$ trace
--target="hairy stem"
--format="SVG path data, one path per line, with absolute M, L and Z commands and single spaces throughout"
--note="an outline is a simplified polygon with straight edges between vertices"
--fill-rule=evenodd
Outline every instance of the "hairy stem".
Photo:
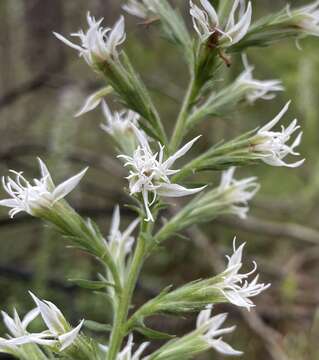
M 106 360 L 115 360 L 120 349 L 123 341 L 123 339 L 126 335 L 126 323 L 128 314 L 132 299 L 133 294 L 140 271 L 144 260 L 145 250 L 145 241 L 143 236 L 139 236 L 133 259 L 130 267 L 127 279 L 124 285 L 123 290 L 120 296 L 114 319 L 114 325 L 110 341 L 110 345 Z

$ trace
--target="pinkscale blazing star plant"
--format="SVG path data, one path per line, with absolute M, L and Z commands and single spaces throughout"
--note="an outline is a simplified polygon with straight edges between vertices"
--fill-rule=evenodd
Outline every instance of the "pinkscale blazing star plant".
M 88 97 L 77 116 L 93 110 L 101 104 L 105 120 L 101 127 L 113 141 L 119 160 L 127 171 L 128 189 L 137 213 L 137 218 L 122 231 L 119 205 L 114 210 L 109 233 L 106 237 L 91 219 L 83 219 L 64 198 L 80 183 L 87 169 L 56 186 L 44 162 L 40 160 L 41 177 L 30 182 L 22 173 L 11 170 L 15 177 L 3 177 L 3 188 L 9 197 L 0 201 L 0 205 L 8 207 L 10 217 L 25 212 L 50 224 L 75 246 L 93 256 L 106 268 L 95 281 L 80 279 L 74 280 L 80 287 L 103 290 L 109 299 L 113 318 L 110 335 L 98 340 L 85 334 L 85 320 L 72 326 L 54 304 L 31 295 L 36 305 L 22 320 L 15 309 L 13 317 L 2 311 L 3 321 L 10 334 L 0 339 L 0 351 L 22 360 L 48 360 L 57 358 L 75 360 L 170 360 L 191 359 L 211 349 L 223 355 L 238 356 L 243 352 L 236 350 L 222 338 L 233 331 L 235 326 L 221 327 L 226 320 L 226 314 L 212 315 L 213 304 L 224 302 L 249 310 L 256 305 L 251 299 L 269 288 L 269 284 L 259 283 L 259 274 L 249 280 L 257 268 L 256 263 L 249 273 L 242 272 L 244 243 L 236 249 L 235 242 L 225 270 L 213 277 L 192 282 L 175 289 L 167 288 L 138 308 L 132 306 L 135 287 L 145 260 L 165 241 L 191 226 L 210 221 L 222 214 L 245 218 L 249 210 L 249 203 L 260 187 L 255 176 L 237 180 L 234 176 L 235 166 L 248 166 L 253 163 L 294 168 L 302 165 L 303 159 L 292 163 L 285 160 L 289 156 L 299 156 L 295 149 L 301 142 L 302 133 L 296 120 L 279 131 L 274 129 L 288 109 L 289 102 L 275 118 L 259 129 L 251 131 L 227 142 L 213 146 L 181 166 L 173 167 L 201 138 L 197 135 L 187 142 L 186 138 L 190 131 L 208 116 L 230 112 L 241 102 L 252 104 L 257 100 L 271 100 L 283 87 L 279 80 L 257 80 L 253 78 L 253 66 L 249 65 L 244 52 L 248 47 L 269 45 L 286 37 L 302 38 L 308 35 L 318 36 L 318 1 L 300 8 L 287 7 L 280 12 L 261 19 L 257 23 L 252 22 L 253 4 L 244 0 L 223 0 L 217 9 L 207 0 L 190 1 L 189 9 L 194 31 L 189 31 L 181 15 L 165 0 L 126 0 L 121 7 L 128 13 L 146 21 L 155 19 L 171 42 L 182 52 L 191 75 L 189 87 L 178 115 L 172 135 L 168 136 L 157 110 L 145 85 L 135 70 L 123 48 L 126 37 L 124 16 L 120 17 L 113 28 L 102 26 L 103 19 L 97 20 L 87 13 L 88 29 L 71 35 L 79 39 L 77 44 L 56 33 L 57 38 L 77 52 L 108 85 Z M 145 320 L 152 315 L 185 315 L 194 312 L 199 313 L 194 330 L 181 336 L 159 333 L 145 326 Z M 233 52 L 241 52 L 246 69 L 234 81 L 218 91 L 212 89 L 217 72 L 223 64 L 230 66 Z M 183 181 L 195 176 L 203 170 L 214 172 L 223 170 L 220 185 L 186 186 Z M 133 341 L 134 332 L 140 332 L 149 340 L 157 336 L 172 339 L 155 350 L 147 340 L 136 348 Z M 161 212 L 170 205 L 166 198 L 193 197 L 176 209 L 173 217 L 166 211 L 167 222 L 159 222 Z M 112 111 L 104 98 L 114 93 L 126 107 L 120 111 Z M 45 328 L 39 332 L 30 332 L 29 325 L 41 315 Z

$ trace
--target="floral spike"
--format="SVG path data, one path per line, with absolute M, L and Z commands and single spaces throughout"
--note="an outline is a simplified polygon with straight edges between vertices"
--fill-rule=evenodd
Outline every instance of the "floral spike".
M 249 283 L 247 279 L 251 275 L 258 269 L 255 261 L 253 270 L 247 273 L 240 274 L 239 272 L 242 267 L 242 256 L 245 243 L 243 243 L 240 247 L 236 249 L 236 237 L 233 243 L 233 256 L 227 256 L 228 262 L 227 268 L 221 275 L 223 281 L 219 284 L 217 286 L 222 292 L 228 301 L 240 307 L 244 307 L 249 310 L 256 305 L 249 299 L 258 295 L 270 287 L 270 284 L 258 284 L 259 274 Z
M 250 1 L 245 12 L 244 8 L 244 2 L 240 0 L 235 0 L 227 21 L 225 26 L 221 25 L 216 11 L 211 3 L 207 0 L 199 0 L 203 9 L 194 4 L 192 0 L 190 0 L 190 13 L 192 17 L 193 25 L 195 30 L 198 34 L 202 42 L 206 42 L 212 35 L 217 34 L 218 36 L 218 46 L 227 47 L 236 44 L 245 36 L 248 31 L 251 22 L 252 14 L 252 6 Z M 236 15 L 237 11 L 239 20 L 236 23 Z
M 243 354 L 242 352 L 235 350 L 228 344 L 223 341 L 221 335 L 230 333 L 234 331 L 236 327 L 234 326 L 227 328 L 220 329 L 221 326 L 225 321 L 227 317 L 227 314 L 220 314 L 212 317 L 212 306 L 208 306 L 205 310 L 201 311 L 198 316 L 196 326 L 198 331 L 202 333 L 203 338 L 211 348 L 224 355 L 238 356 Z
M 118 54 L 117 47 L 123 43 L 126 39 L 124 19 L 122 15 L 111 30 L 111 28 L 103 28 L 101 25 L 103 18 L 98 20 L 91 16 L 88 11 L 87 18 L 89 28 L 85 34 L 82 30 L 77 33 L 71 34 L 71 36 L 79 38 L 81 43 L 80 45 L 75 44 L 60 34 L 54 32 L 54 35 L 61 41 L 72 48 L 78 51 L 80 56 L 84 58 L 87 63 L 94 68 L 96 64 L 108 60 L 110 57 L 117 58 Z
M 89 168 L 86 168 L 76 175 L 65 181 L 56 187 L 55 188 L 50 174 L 45 164 L 39 159 L 40 168 L 42 177 L 39 179 L 34 179 L 34 184 L 30 183 L 22 174 L 22 172 L 11 171 L 16 177 L 15 181 L 10 177 L 4 178 L 3 176 L 2 181 L 4 189 L 11 197 L 10 199 L 0 200 L 0 206 L 12 208 L 9 212 L 10 217 L 13 218 L 18 213 L 24 211 L 33 216 L 38 216 L 40 211 L 44 209 L 50 209 L 57 202 L 62 199 L 75 189 Z
M 151 149 L 146 135 L 135 126 L 133 126 L 139 145 L 132 157 L 123 155 L 118 156 L 126 161 L 125 166 L 130 168 L 130 173 L 128 177 L 131 195 L 141 193 L 143 198 L 145 209 L 147 216 L 145 221 L 154 221 L 152 214 L 149 207 L 156 201 L 157 195 L 167 197 L 179 197 L 194 194 L 204 189 L 204 187 L 193 189 L 188 189 L 182 186 L 170 183 L 169 176 L 175 174 L 180 170 L 172 170 L 170 169 L 178 158 L 182 157 L 200 137 L 197 137 L 189 142 L 173 155 L 164 161 L 164 147 L 159 144 L 159 152 L 154 154 Z
M 300 127 L 297 123 L 297 119 L 293 120 L 287 128 L 282 127 L 281 132 L 272 131 L 273 127 L 277 125 L 278 123 L 288 110 L 290 105 L 290 100 L 275 118 L 261 128 L 253 138 L 251 142 L 253 151 L 262 155 L 261 160 L 267 164 L 273 166 L 282 166 L 294 168 L 300 166 L 304 163 L 305 159 L 300 160 L 294 163 L 287 163 L 282 160 L 288 155 L 299 155 L 299 153 L 295 152 L 295 148 L 300 144 L 302 136 L 302 132 L 299 132 L 291 146 L 286 144 L 290 139 L 291 137 Z

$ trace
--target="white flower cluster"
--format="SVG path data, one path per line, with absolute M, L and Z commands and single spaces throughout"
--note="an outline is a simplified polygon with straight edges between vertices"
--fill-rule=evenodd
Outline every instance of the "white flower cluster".
M 30 293 L 36 304 L 36 308 L 32 310 L 21 320 L 16 310 L 15 309 L 13 318 L 6 313 L 2 311 L 3 320 L 5 325 L 10 333 L 9 339 L 0 338 L 0 352 L 11 354 L 19 357 L 19 347 L 24 345 L 33 344 L 44 345 L 57 348 L 62 351 L 71 346 L 76 340 L 82 327 L 84 320 L 81 321 L 78 326 L 72 328 L 66 320 L 60 310 L 52 303 L 48 301 L 43 301 L 37 298 L 34 294 Z M 40 314 L 48 329 L 39 333 L 29 333 L 27 329 L 31 322 L 36 319 Z
M 301 132 L 297 135 L 291 145 L 287 145 L 287 143 L 295 132 L 300 129 L 296 119 L 294 119 L 286 129 L 283 125 L 281 131 L 272 131 L 273 127 L 279 122 L 289 109 L 290 102 L 288 102 L 276 117 L 260 129 L 258 131 L 252 140 L 252 147 L 253 151 L 262 155 L 261 160 L 269 165 L 278 167 L 282 166 L 294 168 L 300 166 L 304 163 L 305 159 L 300 160 L 294 163 L 289 164 L 283 161 L 284 158 L 289 155 L 293 155 L 297 156 L 301 154 L 295 152 L 295 148 L 300 145 L 303 132 Z
M 209 346 L 214 349 L 218 352 L 224 355 L 228 355 L 235 356 L 242 355 L 241 351 L 234 350 L 230 345 L 223 341 L 221 335 L 227 334 L 233 332 L 236 327 L 234 326 L 222 329 L 220 328 L 227 318 L 227 314 L 220 314 L 212 317 L 212 306 L 208 306 L 205 310 L 201 311 L 197 318 L 196 327 L 197 329 L 202 335 L 203 340 L 206 341 Z
M 239 42 L 246 34 L 251 24 L 252 12 L 252 6 L 250 1 L 246 9 L 245 8 L 245 0 L 234 0 L 234 2 L 228 18 L 225 24 L 221 24 L 217 13 L 212 4 L 207 0 L 200 0 L 202 8 L 199 7 L 190 0 L 190 15 L 191 13 L 194 28 L 200 37 L 201 41 L 206 42 L 211 36 L 215 35 L 218 39 L 218 45 L 225 47 L 233 45 Z
M 78 51 L 80 56 L 83 57 L 88 64 L 93 67 L 98 63 L 106 61 L 111 57 L 116 58 L 118 55 L 117 47 L 125 41 L 126 37 L 124 19 L 123 15 L 112 28 L 103 28 L 101 24 L 104 18 L 97 20 L 88 13 L 87 18 L 89 29 L 85 32 L 81 30 L 77 33 L 71 34 L 71 36 L 79 38 L 81 43 L 80 45 L 75 44 L 60 34 L 54 33 L 55 36 L 65 44 Z
M 137 194 L 141 194 L 142 196 L 147 216 L 145 221 L 154 221 L 150 207 L 155 203 L 157 196 L 172 197 L 180 197 L 195 194 L 204 189 L 204 187 L 192 189 L 188 189 L 180 185 L 170 183 L 169 176 L 176 174 L 180 170 L 172 170 L 171 168 L 176 161 L 178 159 L 188 152 L 192 146 L 200 138 L 197 137 L 189 142 L 174 154 L 164 160 L 164 147 L 159 143 L 159 153 L 154 153 L 151 148 L 147 138 L 144 133 L 134 126 L 133 126 L 139 145 L 132 156 L 122 155 L 118 156 L 126 161 L 125 166 L 129 168 L 130 172 L 128 177 L 130 190 L 131 195 Z
M 235 85 L 239 87 L 239 88 L 243 87 L 246 91 L 246 98 L 249 103 L 253 104 L 257 99 L 270 100 L 275 97 L 275 92 L 283 91 L 284 89 L 281 81 L 276 79 L 272 80 L 266 80 L 262 81 L 260 80 L 254 79 L 253 75 L 254 67 L 249 64 L 246 56 L 243 56 L 243 60 L 245 71 L 239 76 L 235 82 Z
M 9 212 L 9 216 L 13 217 L 18 213 L 23 211 L 28 213 L 33 216 L 38 216 L 41 211 L 50 209 L 60 200 L 69 194 L 79 183 L 87 171 L 87 168 L 59 185 L 55 187 L 50 174 L 46 166 L 40 158 L 39 161 L 41 172 L 41 179 L 35 179 L 33 184 L 24 178 L 21 172 L 11 171 L 16 177 L 15 181 L 10 177 L 3 177 L 2 180 L 3 186 L 5 190 L 11 198 L 0 201 L 0 206 L 4 206 L 12 208 Z
M 228 264 L 226 270 L 220 275 L 222 280 L 217 286 L 229 302 L 237 306 L 249 309 L 255 306 L 250 298 L 258 295 L 265 290 L 269 288 L 270 284 L 258 284 L 259 275 L 256 275 L 254 279 L 249 283 L 248 280 L 249 276 L 255 273 L 257 269 L 256 263 L 254 263 L 254 269 L 250 272 L 241 274 L 239 272 L 243 265 L 242 260 L 243 250 L 245 246 L 245 242 L 236 250 L 236 239 L 234 239 L 232 256 L 227 256 L 228 260 Z
M 234 173 L 237 168 L 233 167 L 228 170 L 222 173 L 221 181 L 217 191 L 222 195 L 224 203 L 229 206 L 229 212 L 235 214 L 241 218 L 245 218 L 249 209 L 248 205 L 248 201 L 252 199 L 259 190 L 260 186 L 257 182 L 257 177 L 251 177 L 240 180 L 234 179 Z

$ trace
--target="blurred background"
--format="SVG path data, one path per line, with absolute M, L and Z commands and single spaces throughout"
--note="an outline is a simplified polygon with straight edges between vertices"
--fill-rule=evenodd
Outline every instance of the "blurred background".
M 223 139 L 230 139 L 243 132 L 264 124 L 274 116 L 289 98 L 294 101 L 285 124 L 297 116 L 304 131 L 304 140 L 301 149 L 302 155 L 308 161 L 299 169 L 273 168 L 263 165 L 240 169 L 237 176 L 258 176 L 263 187 L 252 204 L 249 217 L 245 221 L 232 217 L 222 217 L 198 230 L 189 230 L 189 240 L 173 239 L 147 263 L 138 286 L 135 303 L 141 304 L 169 284 L 179 285 L 192 280 L 209 276 L 220 270 L 225 261 L 224 255 L 231 252 L 232 240 L 235 234 L 240 242 L 247 241 L 246 258 L 249 267 L 252 260 L 258 261 L 262 282 L 272 282 L 272 288 L 256 299 L 257 309 L 249 313 L 230 306 L 216 306 L 217 310 L 230 312 L 231 323 L 236 323 L 239 328 L 228 340 L 236 348 L 246 352 L 242 359 L 277 360 L 319 360 L 319 315 L 317 311 L 319 296 L 319 205 L 319 141 L 319 39 L 309 38 L 301 42 L 302 50 L 298 50 L 294 41 L 283 42 L 269 48 L 250 49 L 248 53 L 250 62 L 256 65 L 255 77 L 259 79 L 281 78 L 287 90 L 272 101 L 259 101 L 253 106 L 246 105 L 222 118 L 207 119 L 195 131 L 204 135 L 194 154 Z M 122 189 L 126 184 L 125 173 L 117 161 L 108 136 L 99 127 L 103 120 L 101 112 L 97 110 L 77 119 L 73 116 L 88 95 L 105 84 L 75 53 L 54 38 L 52 31 L 68 34 L 86 26 L 85 16 L 88 9 L 97 17 L 105 17 L 105 24 L 114 24 L 120 12 L 120 2 L 115 0 L 0 0 L 0 127 L 1 131 L 0 152 L 0 175 L 6 175 L 9 169 L 24 170 L 28 177 L 38 176 L 36 156 L 41 156 L 47 163 L 56 181 L 64 180 L 87 165 L 91 168 L 78 190 L 68 199 L 81 214 L 94 218 L 107 234 L 114 203 L 126 204 L 128 199 Z M 11 312 L 14 305 L 22 315 L 33 306 L 28 293 L 29 288 L 42 298 L 49 299 L 59 306 L 74 324 L 81 318 L 109 322 L 109 306 L 104 299 L 69 283 L 66 279 L 82 277 L 92 280 L 99 269 L 93 259 L 76 250 L 66 248 L 67 242 L 39 221 L 24 214 L 9 219 L 5 209 L 0 209 L 0 309 Z M 169 132 L 176 118 L 176 113 L 188 80 L 188 74 L 180 54 L 162 38 L 158 28 L 138 25 L 135 18 L 127 16 L 127 50 L 151 91 Z M 150 325 L 155 329 L 180 334 L 194 327 L 194 318 L 190 316 L 184 319 L 162 318 L 150 319 Z M 282 8 L 286 1 L 253 0 L 256 17 Z M 230 81 L 242 71 L 241 60 L 234 58 L 234 65 L 219 75 L 222 84 Z M 188 1 L 174 1 L 187 16 Z M 132 219 L 132 215 L 126 210 L 122 211 L 123 226 Z M 212 184 L 218 184 L 220 173 L 209 174 Z M 200 359 L 220 359 L 216 353 L 210 353 Z M 305 4 L 309 1 L 290 0 L 292 6 Z M 120 105 L 110 102 L 115 109 Z

